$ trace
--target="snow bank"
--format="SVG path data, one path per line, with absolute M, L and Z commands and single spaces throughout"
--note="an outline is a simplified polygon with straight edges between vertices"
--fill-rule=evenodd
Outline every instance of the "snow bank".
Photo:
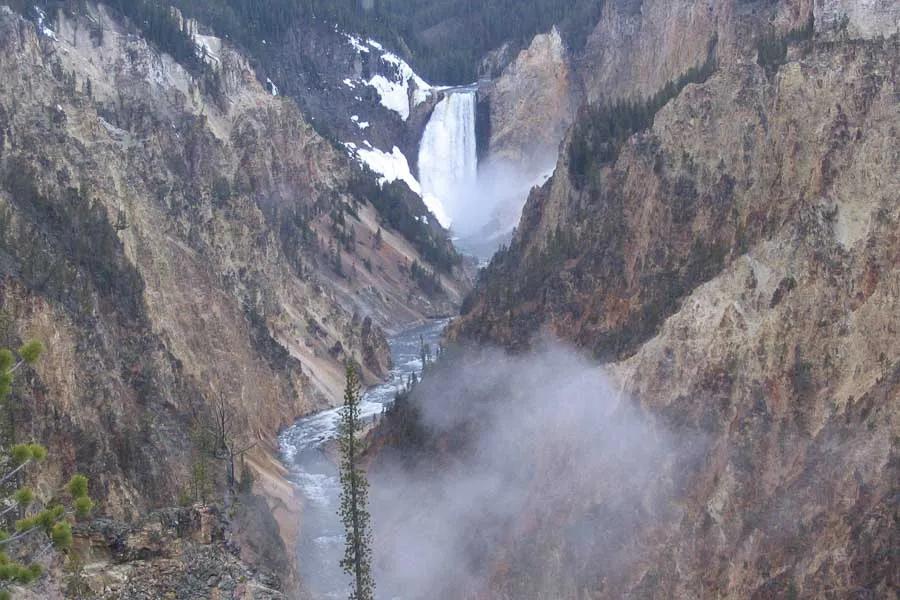
M 388 109 L 398 113 L 404 122 L 408 119 L 410 112 L 408 83 L 404 81 L 401 83 L 389 80 L 381 74 L 373 76 L 369 81 L 368 85 L 374 88 L 378 93 L 381 99 L 381 104 Z
M 213 36 L 208 36 L 198 34 L 194 36 L 197 52 L 197 56 L 211 66 L 218 69 L 221 65 L 220 55 L 222 47 L 222 43 L 220 38 Z
M 37 25 L 38 29 L 44 36 L 52 39 L 57 41 L 57 37 L 54 31 L 45 24 L 46 20 L 46 13 L 38 7 L 36 5 L 34 9 L 37 15 Z
M 410 80 L 415 84 L 414 97 L 413 99 L 415 107 L 426 101 L 430 94 L 432 86 L 417 75 L 407 63 L 394 54 L 386 51 L 380 58 L 385 62 L 395 67 L 402 81 L 406 82 L 408 87 Z M 381 46 L 372 40 L 368 40 L 368 43 L 374 47 L 376 46 L 381 50 Z
M 374 49 L 380 54 L 380 60 L 391 68 L 393 72 L 387 76 L 380 74 L 375 75 L 363 83 L 373 88 L 378 92 L 381 104 L 385 107 L 395 112 L 405 121 L 409 118 L 411 108 L 410 103 L 410 88 L 412 87 L 412 100 L 413 106 L 417 106 L 427 100 L 433 87 L 414 72 L 412 68 L 403 60 L 395 54 L 385 50 L 381 44 L 371 39 L 364 42 L 359 38 L 348 34 L 344 34 L 349 44 L 359 53 L 371 54 Z M 344 84 L 351 88 L 355 87 L 352 80 L 345 79 Z
M 415 193 L 421 197 L 426 206 L 444 228 L 449 228 L 452 222 L 439 199 L 431 194 L 423 194 L 421 185 L 412 174 L 407 158 L 398 147 L 394 146 L 391 153 L 387 153 L 377 148 L 361 149 L 354 143 L 345 143 L 344 146 L 350 151 L 350 155 L 354 156 L 375 173 L 380 175 L 378 182 L 380 186 L 395 181 L 402 181 Z
M 389 154 L 377 148 L 356 150 L 357 157 L 373 171 L 381 176 L 378 181 L 380 185 L 398 180 L 403 181 L 415 194 L 422 195 L 421 186 L 412 174 L 407 159 L 398 147 L 394 146 L 391 154 Z
M 348 34 L 344 34 L 347 39 L 349 44 L 359 53 L 369 53 L 370 49 L 365 45 L 362 42 L 359 38 Z

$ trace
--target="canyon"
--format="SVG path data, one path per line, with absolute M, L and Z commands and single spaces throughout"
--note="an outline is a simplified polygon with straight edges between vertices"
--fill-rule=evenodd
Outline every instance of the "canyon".
M 890 598 L 896 596 L 900 290 L 900 11 L 889 1 L 610 0 L 576 3 L 545 30 L 506 40 L 477 63 L 478 81 L 442 85 L 415 69 L 449 64 L 417 51 L 450 42 L 463 21 L 455 16 L 412 37 L 390 30 L 389 11 L 367 21 L 377 3 L 352 7 L 350 20 L 332 22 L 312 10 L 266 36 L 233 30 L 206 3 L 175 0 L 160 13 L 163 34 L 104 3 L 41 2 L 0 8 L 0 346 L 40 338 L 47 350 L 14 391 L 16 436 L 45 441 L 53 458 L 29 482 L 48 497 L 75 471 L 89 475 L 96 515 L 75 527 L 77 567 L 60 555 L 46 558 L 48 578 L 15 592 L 24 598 L 340 598 L 335 436 L 346 361 L 359 365 L 365 387 L 366 462 L 372 483 L 379 598 Z M 232 468 L 204 454 L 202 435 L 216 415 L 225 415 L 239 455 Z M 426 368 L 425 349 L 441 356 Z

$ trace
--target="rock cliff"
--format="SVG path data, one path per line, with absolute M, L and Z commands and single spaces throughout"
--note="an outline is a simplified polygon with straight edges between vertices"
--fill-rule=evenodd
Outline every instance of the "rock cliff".
M 678 437 L 704 440 L 700 462 L 663 461 L 661 480 L 675 483 L 667 511 L 648 513 L 624 539 L 604 540 L 603 515 L 616 514 L 614 469 L 595 471 L 580 492 L 546 510 L 525 511 L 509 529 L 509 541 L 497 553 L 488 598 L 550 597 L 607 598 L 729 597 L 766 598 L 892 597 L 895 582 L 889 557 L 894 542 L 900 352 L 898 344 L 900 159 L 894 140 L 900 128 L 897 15 L 892 3 L 715 3 L 610 1 L 580 65 L 587 97 L 596 104 L 651 96 L 715 52 L 715 71 L 669 91 L 674 98 L 619 144 L 615 135 L 595 135 L 587 163 L 573 164 L 580 127 L 597 127 L 603 120 L 575 120 L 553 178 L 530 196 L 514 239 L 484 273 L 452 335 L 524 351 L 542 331 L 566 340 L 602 359 L 626 399 Z M 553 473 L 546 473 L 534 486 L 534 507 Z
M 559 32 L 555 29 L 549 33 L 536 36 L 529 47 L 523 50 L 502 72 L 498 78 L 478 91 L 487 100 L 490 116 L 490 134 L 486 151 L 488 162 L 495 161 L 509 163 L 526 172 L 545 170 L 558 154 L 559 145 L 572 121 L 580 99 L 580 91 L 569 64 L 569 56 Z
M 289 544 L 297 524 L 290 492 L 274 459 L 276 432 L 299 416 L 338 402 L 343 384 L 342 361 L 351 357 L 363 364 L 365 380 L 375 382 L 387 372 L 391 362 L 383 331 L 453 311 L 467 285 L 445 266 L 434 268 L 442 282 L 441 293 L 425 295 L 409 272 L 414 261 L 430 267 L 428 256 L 453 256 L 452 247 L 440 232 L 417 222 L 404 203 L 358 177 L 359 168 L 311 127 L 293 102 L 260 85 L 247 59 L 225 42 L 206 36 L 202 39 L 209 70 L 194 72 L 148 43 L 133 26 L 101 5 L 87 4 L 77 10 L 24 16 L 0 7 L 0 288 L 5 340 L 43 339 L 48 351 L 29 377 L 35 396 L 21 410 L 19 436 L 45 440 L 60 464 L 44 477 L 50 482 L 77 469 L 88 473 L 100 515 L 128 521 L 153 508 L 173 505 L 188 486 L 198 450 L 191 433 L 222 406 L 243 446 L 256 443 L 244 462 L 256 475 L 256 489 L 267 496 Z M 407 238 L 389 223 L 403 222 Z
M 25 600 L 75 598 L 117 599 L 126 598 L 153 600 L 160 598 L 231 598 L 245 600 L 277 600 L 295 596 L 284 593 L 284 576 L 290 569 L 278 547 L 278 532 L 273 523 L 248 520 L 247 515 L 266 515 L 256 507 L 239 505 L 232 517 L 227 517 L 214 507 L 196 505 L 153 512 L 130 524 L 101 517 L 77 528 L 77 565 L 49 564 L 53 577 L 46 578 L 37 588 L 16 590 L 16 597 Z M 260 528 L 249 537 L 242 528 L 248 525 Z

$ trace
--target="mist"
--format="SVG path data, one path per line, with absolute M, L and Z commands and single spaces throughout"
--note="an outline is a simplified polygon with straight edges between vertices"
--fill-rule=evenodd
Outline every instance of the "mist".
M 529 356 L 511 357 L 498 350 L 468 351 L 441 361 L 415 390 L 402 418 L 394 416 L 388 428 L 399 434 L 399 445 L 380 452 L 370 472 L 379 598 L 498 598 L 497 592 L 487 593 L 498 570 L 512 565 L 531 565 L 531 573 L 516 574 L 518 591 L 509 590 L 509 597 L 540 597 L 524 589 L 549 577 L 559 597 L 575 597 L 566 593 L 566 581 L 584 578 L 579 569 L 596 577 L 627 562 L 638 531 L 653 523 L 679 516 L 672 500 L 679 485 L 669 474 L 673 465 L 696 457 L 700 440 L 675 437 L 642 413 L 610 383 L 600 368 L 559 345 L 547 345 Z
M 453 221 L 452 231 L 457 238 L 456 243 L 462 250 L 481 258 L 488 259 L 501 244 L 507 243 L 513 230 L 518 224 L 522 209 L 532 189 L 545 183 L 552 174 L 555 167 L 556 157 L 549 155 L 533 162 L 537 167 L 526 169 L 519 164 L 497 159 L 489 160 L 480 165 L 475 182 L 461 193 L 458 199 L 451 203 L 448 210 Z

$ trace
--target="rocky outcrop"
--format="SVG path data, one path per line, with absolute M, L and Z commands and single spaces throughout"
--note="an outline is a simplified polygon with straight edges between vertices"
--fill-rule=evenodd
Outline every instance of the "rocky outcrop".
M 877 37 L 888 37 L 900 33 L 900 6 L 889 0 L 867 0 L 863 1 L 841 0 L 821 0 L 814 3 L 815 17 L 818 29 L 835 37 L 871 39 Z
M 591 347 L 600 357 L 627 354 L 654 333 L 656 327 L 677 307 L 678 298 L 712 276 L 804 206 L 834 194 L 848 175 L 838 157 L 847 162 L 871 136 L 891 135 L 881 119 L 891 119 L 895 41 L 834 45 L 823 42 L 783 67 L 772 80 L 756 62 L 721 63 L 718 73 L 702 86 L 692 85 L 656 115 L 653 129 L 630 138 L 617 161 L 605 166 L 600 162 L 591 182 L 578 182 L 565 150 L 553 180 L 531 196 L 510 251 L 496 257 L 484 284 L 471 300 L 473 316 L 456 325 L 459 331 L 520 346 L 544 324 L 561 336 Z M 842 132 L 844 127 L 860 129 L 860 137 Z M 835 85 L 833 77 L 848 78 Z
M 638 100 L 652 96 L 670 81 L 674 81 L 692 67 L 704 63 L 711 40 L 716 40 L 718 59 L 724 63 L 755 61 L 755 39 L 773 32 L 780 34 L 800 28 L 808 21 L 813 1 L 764 3 L 733 0 L 714 2 L 691 0 L 668 2 L 657 0 L 614 0 L 605 3 L 601 19 L 588 40 L 585 50 L 579 58 L 577 70 L 584 85 L 587 100 L 592 103 L 611 102 L 622 99 Z
M 400 57 L 407 55 L 399 49 L 388 49 L 379 42 L 338 30 L 332 23 L 315 19 L 304 19 L 295 23 L 276 47 L 267 47 L 256 54 L 261 75 L 274 81 L 280 93 L 294 98 L 310 122 L 326 137 L 339 143 L 352 143 L 361 148 L 373 147 L 390 154 L 393 147 L 398 147 L 414 170 L 421 137 L 438 96 L 424 87 L 431 83 L 437 85 L 442 82 L 423 82 Z
M 604 540 L 603 515 L 616 514 L 617 481 L 598 468 L 580 492 L 546 510 L 521 514 L 509 532 L 528 531 L 497 552 L 489 598 L 551 597 L 566 589 L 576 598 L 675 597 L 809 598 L 891 596 L 894 576 L 889 566 L 895 517 L 900 349 L 896 340 L 898 305 L 900 158 L 893 141 L 898 127 L 899 39 L 863 34 L 865 22 L 896 22 L 892 7 L 858 3 L 857 26 L 841 38 L 822 17 L 827 3 L 816 3 L 815 37 L 791 44 L 783 58 L 769 63 L 760 56 L 764 31 L 771 41 L 808 20 L 813 6 L 777 3 L 756 14 L 744 3 L 704 4 L 642 2 L 608 2 L 593 78 L 584 76 L 590 99 L 646 96 L 703 56 L 698 40 L 717 39 L 718 70 L 704 82 L 689 85 L 657 113 L 651 127 L 634 135 L 586 174 L 575 173 L 566 147 L 553 179 L 530 197 L 513 244 L 487 270 L 453 334 L 522 350 L 543 330 L 602 357 L 622 389 L 622 397 L 680 439 L 697 440 L 703 450 L 700 461 L 662 461 L 661 481 L 676 482 L 666 511 L 648 513 L 625 539 Z M 536 481 L 532 505 L 540 507 L 541 481 Z
M 251 564 L 242 559 L 242 540 L 230 533 L 235 526 L 214 508 L 198 505 L 190 508 L 170 509 L 152 514 L 131 525 L 100 519 L 77 531 L 76 548 L 81 562 L 78 571 L 68 576 L 65 594 L 69 597 L 88 597 L 107 599 L 204 598 L 274 600 L 288 597 L 282 578 L 287 571 L 279 571 L 278 561 L 271 563 L 255 560 Z M 269 530 L 268 534 L 277 537 L 277 531 Z M 288 567 L 282 558 L 280 568 Z
M 99 517 L 74 528 L 74 542 L 68 561 L 47 557 L 42 562 L 49 575 L 33 586 L 13 589 L 14 597 L 24 600 L 60 600 L 64 598 L 104 600 L 155 600 L 161 598 L 187 600 L 215 598 L 221 600 L 276 600 L 305 597 L 302 592 L 292 591 L 291 572 L 274 523 L 267 520 L 264 507 L 254 506 L 257 500 L 245 495 L 226 516 L 217 508 L 200 504 L 157 511 L 143 516 L 131 524 Z
M 374 383 L 388 371 L 390 358 L 383 331 L 450 311 L 466 287 L 452 273 L 442 273 L 444 296 L 424 298 L 409 273 L 411 263 L 429 264 L 417 247 L 450 248 L 448 241 L 424 228 L 416 229 L 416 245 L 388 226 L 355 176 L 359 169 L 311 127 L 293 102 L 262 87 L 245 58 L 226 43 L 203 40 L 216 54 L 214 72 L 195 73 L 153 47 L 102 5 L 85 4 L 83 8 L 47 17 L 40 27 L 5 8 L 0 14 L 0 294 L 9 340 L 40 338 L 48 350 L 29 377 L 37 392 L 18 415 L 21 436 L 45 441 L 59 461 L 45 477 L 60 480 L 76 469 L 87 472 L 102 515 L 127 521 L 157 507 L 171 505 L 186 488 L 198 450 L 190 434 L 223 405 L 241 445 L 257 444 L 246 458 L 283 525 L 296 528 L 299 519 L 282 518 L 296 504 L 273 459 L 277 431 L 300 416 L 338 402 L 343 386 L 342 361 L 351 357 L 363 364 L 365 380 Z M 414 224 L 402 206 L 389 206 Z
M 549 33 L 536 36 L 529 47 L 523 50 L 502 72 L 498 79 L 479 91 L 488 99 L 490 115 L 490 136 L 486 160 L 513 164 L 527 172 L 545 170 L 548 163 L 554 161 L 561 141 L 572 120 L 580 100 L 579 91 L 570 68 L 567 52 L 559 32 L 555 28 Z

